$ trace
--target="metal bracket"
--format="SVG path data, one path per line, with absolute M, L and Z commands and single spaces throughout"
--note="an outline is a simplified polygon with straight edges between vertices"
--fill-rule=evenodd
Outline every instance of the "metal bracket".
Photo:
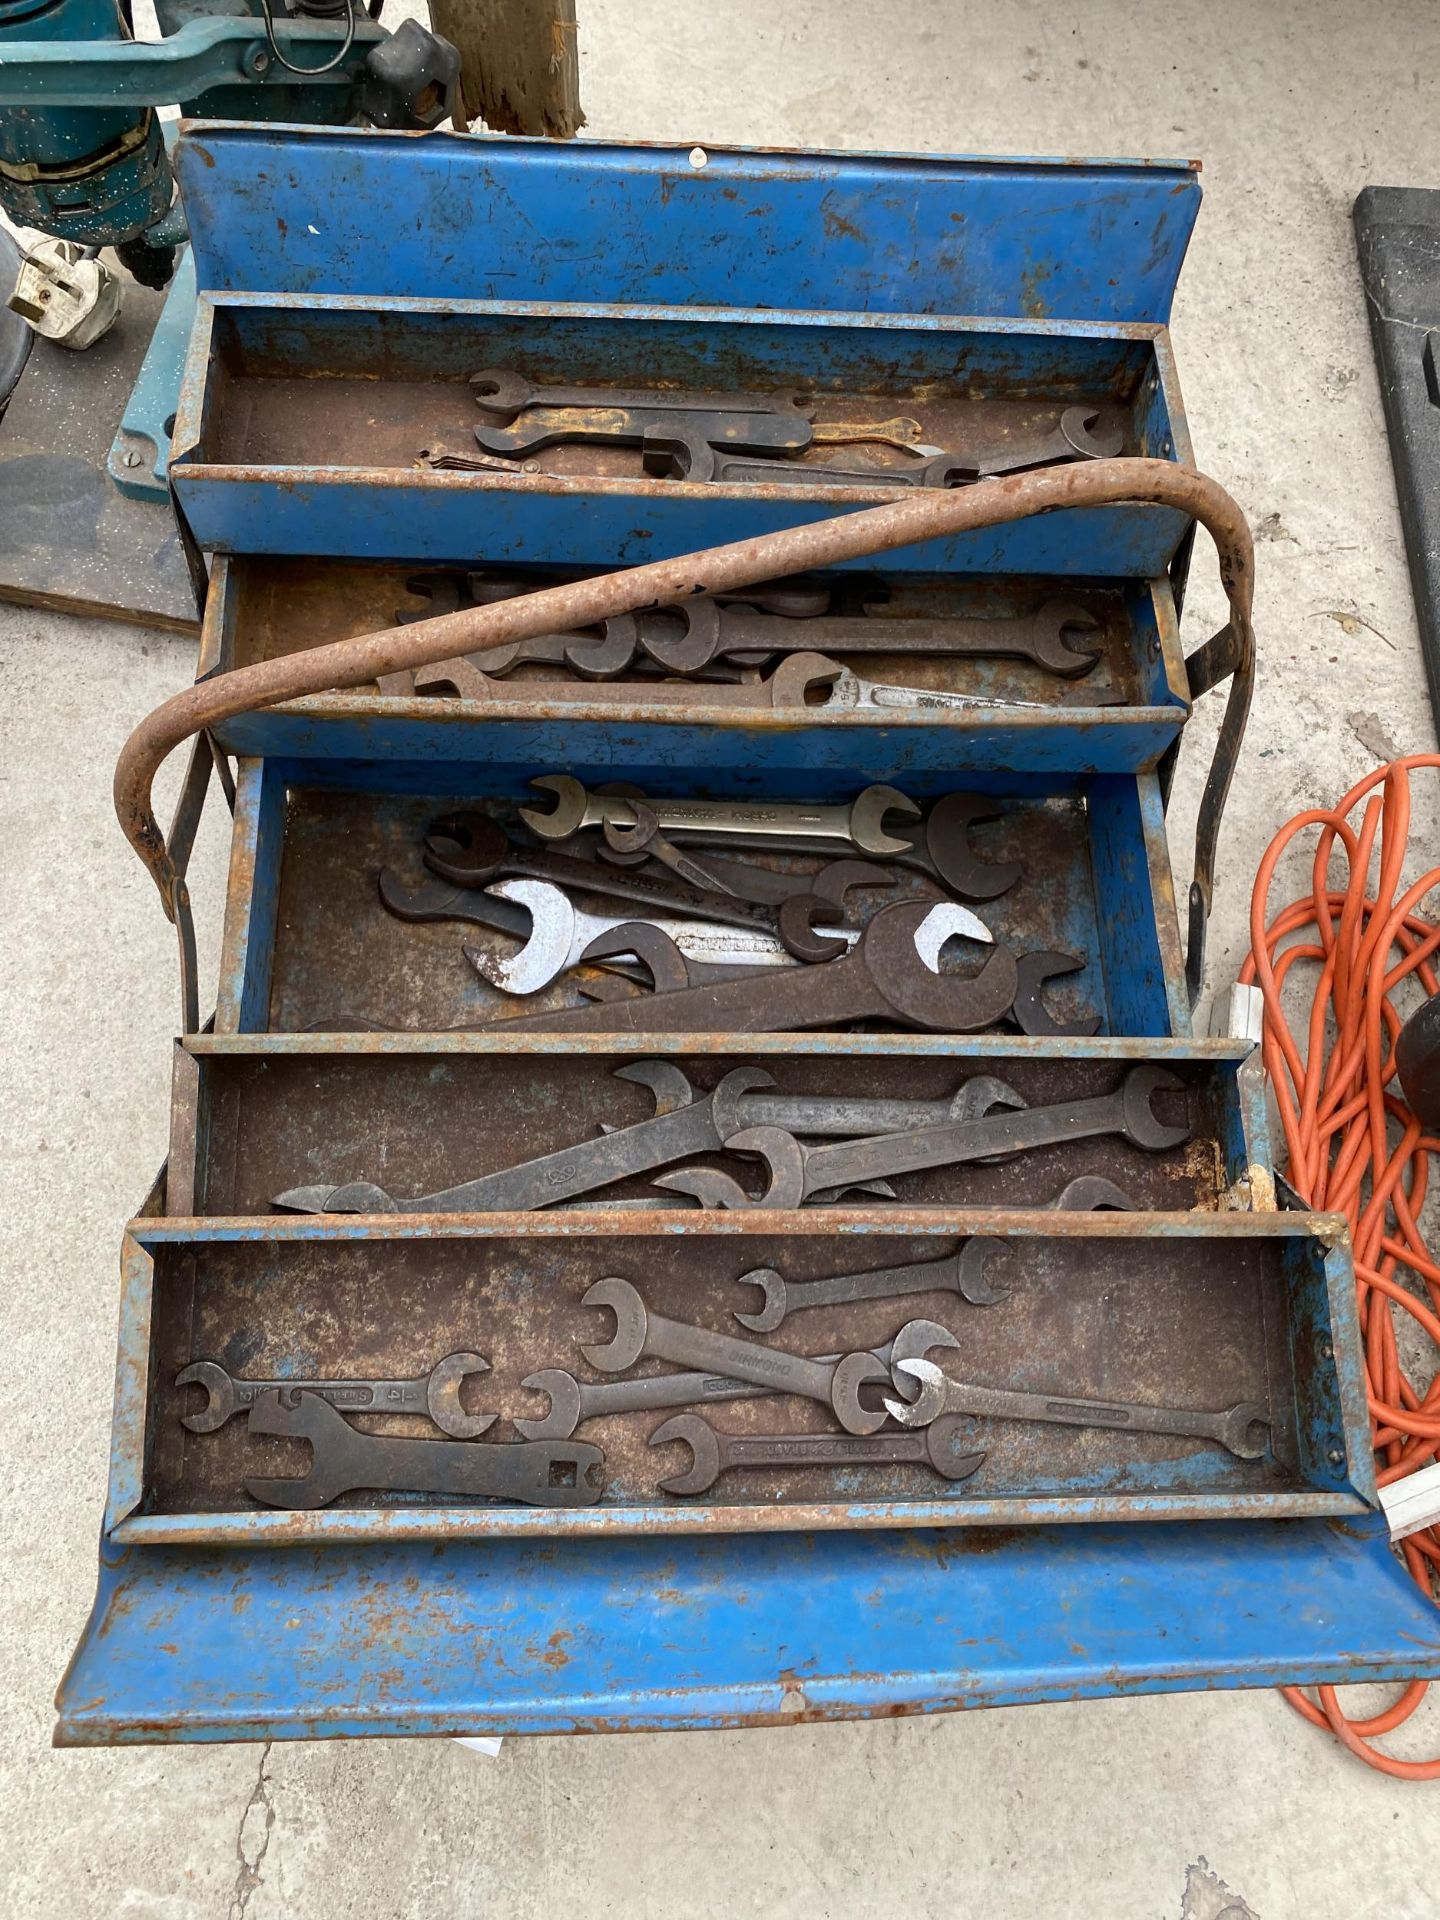
M 183 368 L 188 350 L 196 303 L 196 273 L 192 250 L 187 247 L 182 252 L 106 463 L 115 486 L 128 497 L 165 503 L 169 499 L 168 468 L 171 436 Z
M 1202 795 L 1197 821 L 1194 869 L 1188 899 L 1189 913 L 1185 987 L 1191 1009 L 1197 1003 L 1203 982 L 1206 932 L 1213 891 L 1214 871 L 1220 825 L 1244 735 L 1253 691 L 1254 667 L 1253 641 L 1243 638 L 1230 622 L 1186 658 L 1187 690 L 1192 705 L 1228 677 L 1232 685 Z M 1181 741 L 1178 737 L 1161 758 L 1157 771 L 1163 805 L 1168 808 Z
M 1193 878 L 1189 894 L 1189 922 L 1186 964 L 1186 987 L 1191 1008 L 1197 1003 L 1203 981 L 1206 933 L 1213 892 L 1215 862 L 1221 821 L 1245 733 L 1253 690 L 1254 670 L 1253 637 L 1229 623 L 1185 660 L 1191 701 L 1196 701 L 1228 676 L 1231 686 L 1198 810 Z
M 192 1034 L 200 1028 L 198 966 L 193 918 L 186 876 L 213 772 L 218 778 L 232 814 L 235 802 L 234 782 L 227 762 L 208 731 L 194 737 L 185 777 L 165 845 L 175 876 L 172 897 L 179 948 L 182 1007 L 182 1034 Z
M 285 84 L 292 78 L 271 55 L 262 22 L 256 15 L 196 18 L 158 42 L 103 40 L 8 40 L 0 70 L 0 104 L 112 108 L 194 100 L 217 86 Z M 388 31 L 358 9 L 350 47 L 331 69 L 322 64 L 341 45 L 348 28 L 341 22 L 300 17 L 274 20 L 275 40 L 286 57 L 307 69 L 306 86 L 353 86 L 372 49 L 388 37 Z

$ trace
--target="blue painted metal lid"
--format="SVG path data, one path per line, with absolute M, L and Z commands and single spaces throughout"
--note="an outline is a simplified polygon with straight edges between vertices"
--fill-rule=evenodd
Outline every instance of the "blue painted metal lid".
M 658 146 L 433 133 L 428 135 L 193 121 L 182 127 L 177 162 L 202 289 L 375 296 L 735 306 L 1164 324 L 1201 198 L 1197 162 L 1017 159 Z

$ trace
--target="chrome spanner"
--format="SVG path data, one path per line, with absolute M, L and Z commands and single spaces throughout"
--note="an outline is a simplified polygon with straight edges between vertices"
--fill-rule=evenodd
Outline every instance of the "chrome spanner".
M 302 1393 L 314 1394 L 339 1410 L 351 1413 L 425 1413 L 440 1430 L 455 1439 L 473 1439 L 486 1432 L 498 1417 L 494 1414 L 468 1415 L 461 1406 L 460 1389 L 466 1378 L 490 1372 L 489 1362 L 478 1353 L 456 1352 L 441 1360 L 426 1376 L 414 1379 L 234 1379 L 221 1364 L 205 1358 L 191 1363 L 177 1374 L 174 1384 L 178 1390 L 195 1383 L 204 1389 L 208 1400 L 199 1411 L 181 1417 L 181 1424 L 192 1433 L 207 1434 L 218 1430 L 236 1413 L 250 1409 L 262 1394 L 275 1393 L 282 1407 L 291 1408 Z
M 646 1356 L 803 1396 L 829 1406 L 848 1433 L 873 1433 L 883 1424 L 884 1415 L 866 1408 L 859 1399 L 862 1385 L 890 1378 L 872 1352 L 852 1352 L 833 1366 L 652 1314 L 634 1286 L 622 1277 L 607 1277 L 594 1284 L 581 1299 L 584 1307 L 607 1308 L 615 1315 L 616 1332 L 607 1343 L 581 1347 L 586 1359 L 601 1372 L 619 1372 Z
M 1247 1401 L 1226 1409 L 1214 1411 L 1104 1401 L 992 1388 L 953 1380 L 931 1361 L 915 1359 L 896 1362 L 896 1370 L 918 1383 L 921 1392 L 913 1403 L 886 1398 L 886 1410 L 905 1427 L 918 1427 L 944 1415 L 967 1415 L 1014 1421 L 1126 1430 L 1210 1440 L 1242 1459 L 1255 1460 L 1264 1456 L 1270 1423 L 1263 1405 Z
M 891 786 L 873 785 L 864 789 L 850 804 L 643 798 L 661 828 L 701 842 L 723 842 L 732 837 L 758 835 L 771 842 L 797 837 L 844 841 L 874 856 L 910 852 L 911 843 L 884 832 L 884 815 L 893 811 L 910 820 L 920 817 L 921 807 Z M 557 805 L 551 812 L 522 807 L 519 817 L 542 840 L 563 840 L 591 826 L 603 826 L 613 818 L 622 826 L 633 825 L 634 816 L 624 797 L 589 794 L 580 782 L 567 774 L 537 777 L 529 784 L 555 795 Z
M 587 1420 L 612 1415 L 770 1396 L 785 1390 L 775 1385 L 739 1381 L 712 1373 L 680 1372 L 594 1384 L 580 1381 L 563 1369 L 545 1369 L 522 1380 L 522 1388 L 547 1394 L 551 1403 L 545 1416 L 537 1420 L 514 1419 L 513 1424 L 524 1437 L 532 1439 L 565 1439 Z M 892 1348 L 888 1344 L 871 1350 L 876 1361 L 889 1368 Z M 846 1356 L 830 1354 L 812 1357 L 819 1366 L 836 1366 Z
M 734 1319 L 753 1333 L 769 1333 L 777 1330 L 791 1313 L 809 1308 L 837 1305 L 930 1292 L 949 1291 L 975 1306 L 996 1305 L 1008 1298 L 1008 1290 L 994 1286 L 985 1273 L 988 1260 L 1006 1244 L 988 1236 L 974 1236 L 957 1252 L 938 1259 L 805 1281 L 786 1281 L 774 1268 L 757 1268 L 740 1275 L 737 1284 L 759 1287 L 765 1304 L 756 1313 L 735 1312 Z
M 702 920 L 655 918 L 633 911 L 602 916 L 577 907 L 567 894 L 550 882 L 514 877 L 485 888 L 485 894 L 525 908 L 530 916 L 530 936 L 517 954 L 502 955 L 487 949 L 466 947 L 466 952 L 479 974 L 503 993 L 521 996 L 539 992 L 580 961 L 587 949 L 600 935 L 620 926 L 639 922 L 662 931 L 688 960 L 719 965 L 740 964 L 749 967 L 792 966 L 797 963 L 776 936 L 757 929 L 736 928 Z M 859 938 L 858 931 L 850 931 L 846 945 Z
M 860 1436 L 825 1434 L 733 1435 L 719 1432 L 698 1415 L 680 1414 L 663 1423 L 649 1437 L 649 1447 L 682 1443 L 690 1448 L 692 1460 L 689 1470 L 659 1482 L 660 1490 L 672 1494 L 695 1494 L 707 1491 L 721 1474 L 731 1469 L 818 1466 L 840 1467 L 922 1463 L 950 1482 L 971 1477 L 983 1463 L 986 1454 L 970 1449 L 965 1421 L 936 1420 L 920 1433 Z

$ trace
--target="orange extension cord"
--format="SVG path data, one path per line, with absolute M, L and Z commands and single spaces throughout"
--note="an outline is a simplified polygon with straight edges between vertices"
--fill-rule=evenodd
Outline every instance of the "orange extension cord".
M 1425 1200 L 1430 1155 L 1440 1150 L 1393 1088 L 1395 1040 L 1404 1018 L 1391 999 L 1407 976 L 1417 973 L 1427 996 L 1438 990 L 1431 958 L 1440 947 L 1440 928 L 1413 911 L 1440 879 L 1437 867 L 1400 892 L 1410 830 L 1412 769 L 1440 769 L 1440 755 L 1416 755 L 1383 765 L 1352 788 L 1332 811 L 1310 810 L 1291 820 L 1270 844 L 1257 875 L 1251 906 L 1252 951 L 1240 978 L 1258 985 L 1264 1000 L 1263 1056 L 1285 1133 L 1290 1182 L 1310 1207 L 1345 1213 L 1351 1227 L 1373 1437 L 1381 1484 L 1391 1484 L 1432 1461 L 1440 1447 L 1440 1369 L 1421 1395 L 1400 1367 L 1393 1308 L 1408 1312 L 1434 1343 L 1440 1368 L 1440 1270 L 1416 1224 Z M 1389 1776 L 1410 1780 L 1440 1780 L 1440 1759 L 1414 1763 L 1391 1758 L 1369 1743 L 1407 1721 L 1427 1692 L 1426 1682 L 1416 1681 L 1385 1711 L 1368 1719 L 1348 1719 L 1332 1686 L 1320 1686 L 1318 1707 L 1299 1689 L 1285 1688 L 1285 1697 L 1312 1725 L 1329 1730 L 1360 1759 Z M 1294 838 L 1313 826 L 1322 829 L 1314 855 L 1312 892 L 1267 921 L 1269 893 L 1277 866 Z M 1280 1002 L 1286 976 L 1300 962 L 1320 967 L 1302 1052 Z M 1440 1530 L 1430 1528 L 1406 1538 L 1400 1546 L 1412 1577 L 1433 1597 L 1440 1564 Z M 1330 862 L 1338 847 L 1348 863 L 1349 883 L 1338 892 L 1329 885 Z M 1424 1283 L 1429 1305 L 1396 1281 L 1401 1266 Z M 1374 895 L 1367 893 L 1367 878 L 1378 839 L 1379 869 Z M 1357 830 L 1348 817 L 1365 801 Z

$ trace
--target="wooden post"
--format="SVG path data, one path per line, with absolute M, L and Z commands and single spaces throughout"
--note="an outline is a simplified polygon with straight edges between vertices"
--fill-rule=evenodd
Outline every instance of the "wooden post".
M 570 139 L 585 123 L 579 100 L 576 0 L 429 0 L 434 29 L 452 42 L 460 52 L 464 117 L 458 124 L 477 118 L 496 131 Z

